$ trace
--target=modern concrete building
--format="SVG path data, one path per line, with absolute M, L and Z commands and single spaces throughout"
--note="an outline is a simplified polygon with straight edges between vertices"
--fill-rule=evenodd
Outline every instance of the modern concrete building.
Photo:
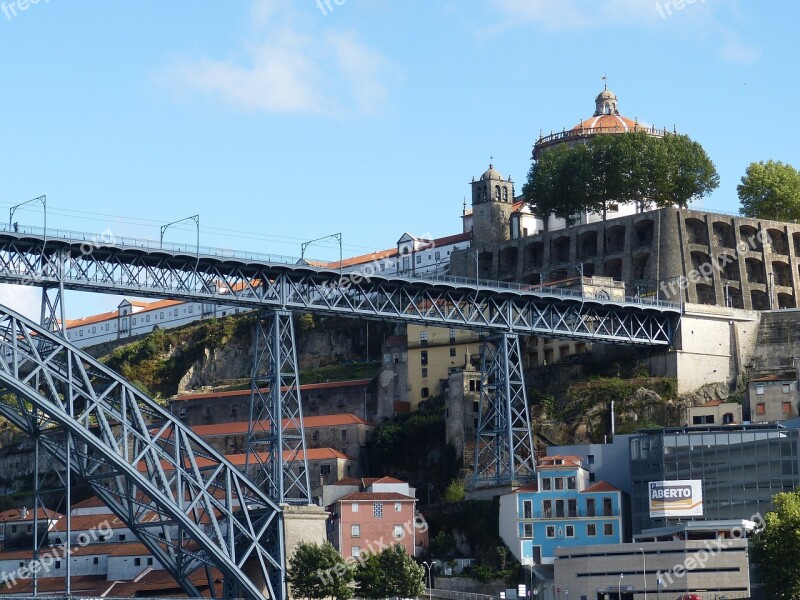
M 691 427 L 642 430 L 630 438 L 631 506 L 631 523 L 634 536 L 649 528 L 671 526 L 676 518 L 651 517 L 649 505 L 649 486 L 652 481 L 701 480 L 703 493 L 703 515 L 691 520 L 751 520 L 772 510 L 772 498 L 777 493 L 793 491 L 800 483 L 800 419 L 781 423 Z
M 695 594 L 703 600 L 715 600 L 720 597 L 733 598 L 751 598 L 751 592 L 747 534 L 755 524 L 749 521 L 720 521 L 722 522 L 690 523 L 668 528 L 650 530 L 630 543 L 559 548 L 554 566 L 555 583 L 544 588 L 539 596 L 540 600 L 642 600 L 646 597 L 672 599 L 683 598 L 685 594 Z

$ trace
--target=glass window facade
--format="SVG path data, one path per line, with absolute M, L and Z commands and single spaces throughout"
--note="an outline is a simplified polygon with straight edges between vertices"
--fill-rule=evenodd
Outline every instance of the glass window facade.
M 777 493 L 791 491 L 800 484 L 800 430 L 779 425 L 746 425 L 735 427 L 712 427 L 657 430 L 642 432 L 630 439 L 631 478 L 632 482 L 631 499 L 632 530 L 635 535 L 645 529 L 673 524 L 676 519 L 649 518 L 648 484 L 652 481 L 685 480 L 701 480 L 703 484 L 704 516 L 694 518 L 708 520 L 735 519 L 750 519 L 759 513 L 763 515 L 772 509 L 772 497 Z

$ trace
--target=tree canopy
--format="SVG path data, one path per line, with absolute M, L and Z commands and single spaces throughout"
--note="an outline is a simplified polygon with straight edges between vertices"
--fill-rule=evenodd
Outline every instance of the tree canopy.
M 328 541 L 321 545 L 301 542 L 289 562 L 289 567 L 287 573 L 287 580 L 292 586 L 293 596 L 316 600 L 330 597 L 336 600 L 347 600 L 352 597 L 352 589 L 348 584 L 353 581 L 353 572 L 336 549 Z
M 371 600 L 385 599 L 389 597 L 412 598 L 420 595 L 423 591 L 424 568 L 413 560 L 399 544 L 384 549 L 379 553 L 370 553 L 366 559 L 358 564 L 355 570 L 356 591 L 359 597 Z
M 741 204 L 740 214 L 753 218 L 768 219 L 782 221 L 800 221 L 800 172 L 790 165 L 777 161 L 770 160 L 766 162 L 751 163 L 747 168 L 746 172 L 737 188 L 739 199 Z
M 766 514 L 763 527 L 751 539 L 751 556 L 760 569 L 765 588 L 765 597 L 780 600 L 788 600 L 800 597 L 800 489 L 793 492 L 776 494 L 772 499 L 775 510 Z
M 560 145 L 543 152 L 533 164 L 523 189 L 524 198 L 542 215 L 554 215 L 565 219 L 587 210 L 605 216 L 609 203 L 652 203 L 657 207 L 674 206 L 685 207 L 690 201 L 707 195 L 719 185 L 719 177 L 713 164 L 701 146 L 684 135 L 651 136 L 643 131 L 623 134 L 594 136 L 587 144 Z

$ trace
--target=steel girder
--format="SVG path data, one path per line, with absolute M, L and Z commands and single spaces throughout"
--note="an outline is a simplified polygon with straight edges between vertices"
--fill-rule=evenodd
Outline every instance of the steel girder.
M 522 358 L 517 336 L 506 334 L 488 338 L 483 345 L 481 367 L 482 374 L 479 416 L 475 453 L 475 465 L 473 487 L 529 482 L 535 478 L 535 461 L 523 372 Z
M 309 479 L 293 322 L 291 311 L 272 311 L 256 320 L 254 332 L 253 364 L 248 437 L 247 472 L 277 504 L 311 504 Z M 250 469 L 251 462 L 256 468 Z
M 130 247 L 102 246 L 85 253 L 79 243 L 49 238 L 45 249 L 42 239 L 30 235 L 2 233 L 0 237 L 0 282 L 57 285 L 63 282 L 64 288 L 96 292 L 191 300 L 261 309 L 272 308 L 337 314 L 434 326 L 465 328 L 489 332 L 647 345 L 670 346 L 680 310 L 678 306 L 605 301 L 531 290 L 496 287 L 483 283 L 479 286 L 394 277 L 367 277 L 305 266 L 252 262 Z
M 41 434 L 40 442 L 49 453 L 90 484 L 96 494 L 134 533 L 191 597 L 199 593 L 187 576 L 202 568 L 213 594 L 216 567 L 225 577 L 227 589 L 254 600 L 263 600 L 262 583 L 269 598 L 285 598 L 281 510 L 256 485 L 171 414 L 99 362 L 52 333 L 0 305 L 0 413 L 30 435 Z M 68 461 L 65 448 L 72 449 Z

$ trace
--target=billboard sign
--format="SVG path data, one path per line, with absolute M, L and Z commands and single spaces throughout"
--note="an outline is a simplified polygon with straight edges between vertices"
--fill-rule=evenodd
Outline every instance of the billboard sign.
M 649 483 L 649 509 L 651 518 L 668 517 L 703 516 L 702 480 L 674 480 L 672 481 L 658 481 Z

